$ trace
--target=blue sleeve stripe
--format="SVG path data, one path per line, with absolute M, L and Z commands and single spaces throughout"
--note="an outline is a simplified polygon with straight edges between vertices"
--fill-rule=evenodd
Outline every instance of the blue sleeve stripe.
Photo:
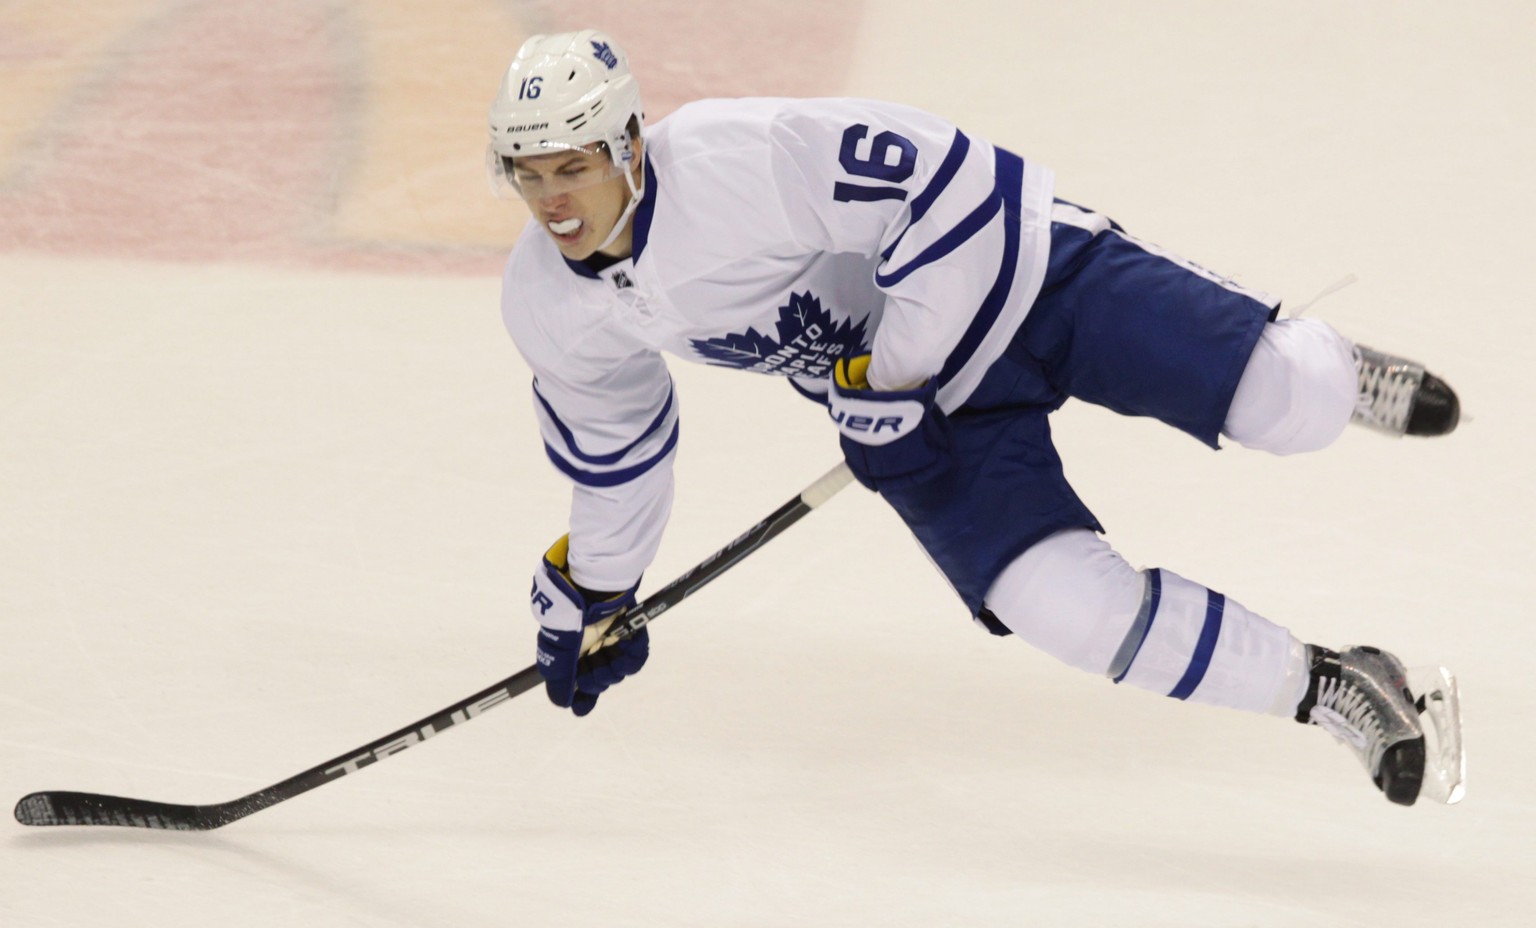
M 909 224 L 919 221 L 943 192 L 956 175 L 970 148 L 969 138 L 957 129 L 954 142 L 942 163 L 927 187 L 910 203 L 911 218 Z
M 891 245 L 881 253 L 882 258 L 888 260 L 912 226 L 921 220 L 954 178 L 969 152 L 970 144 L 968 137 L 957 129 L 954 141 L 940 166 L 926 188 L 909 204 L 910 216 L 906 227 Z
M 669 385 L 669 392 L 665 404 L 660 412 L 635 441 L 615 452 L 601 455 L 590 455 L 583 452 L 576 443 L 574 434 L 561 420 L 553 408 L 538 390 L 537 379 L 533 382 L 535 397 L 547 413 L 563 439 L 570 456 L 584 463 L 600 466 L 616 464 L 661 428 L 671 411 L 674 398 L 674 391 Z
M 887 275 L 875 274 L 875 283 L 882 288 L 896 285 L 916 271 L 946 257 L 984 228 L 1001 209 L 1004 201 L 995 187 L 985 200 L 964 219 L 905 266 Z
M 996 168 L 998 199 L 1004 210 L 1004 244 L 1003 257 L 997 278 L 955 348 L 946 360 L 937 380 L 941 386 L 956 376 L 977 350 L 999 317 L 1011 291 L 1019 258 L 1019 244 L 1021 235 L 1022 189 L 1025 164 L 1018 155 L 999 148 L 996 152 Z
M 1145 624 L 1141 630 L 1141 636 L 1137 642 L 1133 651 L 1123 670 L 1112 681 L 1117 684 L 1122 682 L 1134 664 L 1156 618 L 1161 596 L 1161 569 L 1153 569 L 1148 572 L 1150 591 L 1150 600 Z
M 551 446 L 546 443 L 545 448 L 548 456 L 558 470 L 576 482 L 585 486 L 603 488 L 616 486 L 630 481 L 646 473 L 667 457 L 677 444 L 679 433 L 679 426 L 675 423 L 673 429 L 665 444 L 656 455 L 633 466 L 615 471 L 600 473 L 595 473 L 578 468 L 571 464 Z
M 1219 593 L 1208 591 L 1206 617 L 1191 662 L 1181 680 L 1168 695 L 1173 698 L 1185 700 L 1194 692 L 1203 680 L 1213 656 L 1222 625 L 1226 597 Z

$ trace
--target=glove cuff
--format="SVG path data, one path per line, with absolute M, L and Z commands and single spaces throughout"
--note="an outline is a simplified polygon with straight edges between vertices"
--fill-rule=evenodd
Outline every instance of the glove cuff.
M 539 568 L 535 573 L 530 602 L 533 616 L 542 627 L 556 631 L 579 631 L 588 625 L 597 623 L 634 605 L 637 585 L 617 593 L 599 593 L 581 588 L 572 579 L 568 571 L 569 534 L 556 541 L 546 553 Z M 593 596 L 606 597 L 594 601 Z
M 947 420 L 936 404 L 937 385 L 931 380 L 911 390 L 879 391 L 869 389 L 867 377 L 869 355 L 838 361 L 828 393 L 829 415 L 839 428 L 843 453 L 858 482 L 871 489 L 892 488 L 926 479 L 943 465 L 950 445 Z

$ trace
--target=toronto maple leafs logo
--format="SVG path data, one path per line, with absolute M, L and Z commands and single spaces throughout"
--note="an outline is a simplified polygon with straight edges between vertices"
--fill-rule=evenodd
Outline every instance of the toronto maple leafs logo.
M 594 57 L 611 70 L 617 67 L 618 62 L 615 54 L 609 44 L 603 42 L 599 42 L 594 40 L 591 44 L 593 48 Z
M 763 334 L 750 327 L 743 334 L 732 333 L 716 338 L 690 340 L 693 348 L 709 364 L 774 375 L 817 377 L 827 376 L 838 359 L 862 353 L 865 348 L 867 319 L 834 321 L 831 314 L 810 291 L 791 295 L 788 305 L 779 307 L 779 317 L 772 335 Z

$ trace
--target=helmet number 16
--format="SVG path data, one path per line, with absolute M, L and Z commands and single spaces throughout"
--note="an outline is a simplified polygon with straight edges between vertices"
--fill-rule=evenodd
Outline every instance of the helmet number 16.
M 543 78 L 539 76 L 524 78 L 521 83 L 518 95 L 518 100 L 529 99 L 536 99 L 540 97 L 541 91 L 541 86 Z
M 861 154 L 860 147 L 871 130 L 869 125 L 856 124 L 844 130 L 838 160 L 844 171 L 857 177 L 884 181 L 888 184 L 899 184 L 909 179 L 915 171 L 918 148 L 907 138 L 890 131 L 882 131 L 869 140 L 867 154 Z M 834 200 L 841 202 L 884 200 L 888 199 L 905 200 L 909 192 L 898 186 L 860 184 L 837 182 L 834 186 Z

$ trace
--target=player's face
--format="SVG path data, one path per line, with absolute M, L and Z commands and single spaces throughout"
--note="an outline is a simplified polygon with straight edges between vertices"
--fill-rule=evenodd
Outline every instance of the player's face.
M 630 191 L 622 169 L 615 167 L 605 148 L 596 147 L 590 150 L 576 150 L 516 159 L 509 174 L 536 218 L 564 256 L 572 260 L 582 260 L 590 257 L 607 237 L 628 204 Z M 627 256 L 631 237 L 621 233 L 604 251 L 615 256 Z

